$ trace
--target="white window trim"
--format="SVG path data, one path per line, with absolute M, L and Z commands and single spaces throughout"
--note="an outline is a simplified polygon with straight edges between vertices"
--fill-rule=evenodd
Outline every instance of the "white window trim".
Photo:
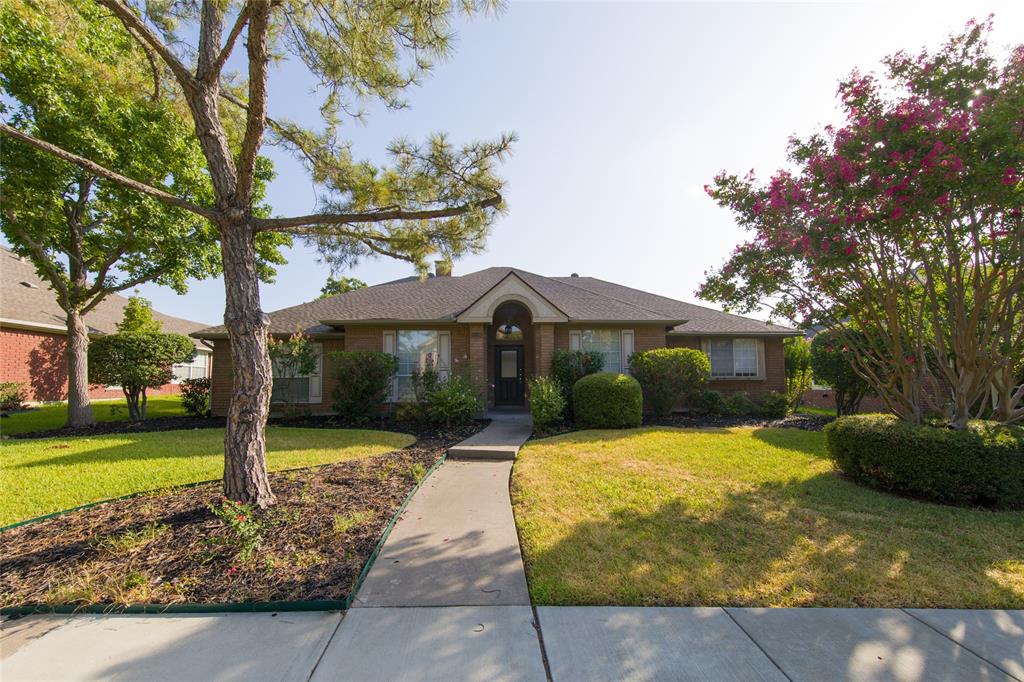
M 618 329 L 620 337 L 620 373 L 629 374 L 629 358 L 635 351 L 635 334 L 633 329 Z M 610 329 L 599 327 L 591 327 L 583 329 L 569 331 L 569 347 L 571 351 L 575 351 L 582 350 L 582 333 Z M 606 367 L 603 371 L 609 371 Z M 614 331 L 615 327 L 610 330 Z
M 195 367 L 195 359 L 201 357 L 205 357 L 205 364 L 203 365 L 204 373 L 203 377 L 208 377 L 210 374 L 210 362 L 212 353 L 208 352 L 198 351 L 194 359 L 188 363 L 179 363 L 172 366 L 172 377 L 171 384 L 180 384 L 183 379 L 196 377 L 179 377 L 173 373 L 175 367 L 186 366 Z
M 397 347 L 398 335 L 403 332 L 425 332 L 436 333 L 438 337 L 439 356 L 435 367 L 440 379 L 447 380 L 450 374 L 451 366 L 451 332 L 448 330 L 403 328 L 395 330 L 384 330 L 382 336 L 382 350 L 398 360 Z M 399 402 L 399 377 L 396 372 L 392 385 L 389 401 L 393 403 Z
M 753 376 L 748 376 L 710 375 L 710 381 L 762 381 L 766 379 L 765 364 L 765 352 L 764 339 L 755 337 L 754 340 L 756 343 L 757 373 Z M 705 337 L 701 339 L 701 350 L 710 357 L 710 351 L 711 337 Z M 749 339 L 752 337 L 727 337 L 734 341 L 738 339 Z

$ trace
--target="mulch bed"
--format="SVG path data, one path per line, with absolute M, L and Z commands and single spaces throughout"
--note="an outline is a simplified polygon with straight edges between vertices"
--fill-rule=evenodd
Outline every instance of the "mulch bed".
M 269 509 L 249 511 L 261 542 L 246 560 L 244 534 L 214 514 L 209 506 L 224 505 L 219 482 L 102 504 L 0 533 L 0 607 L 40 604 L 108 605 L 248 602 L 345 599 L 386 526 L 419 478 L 441 457 L 446 448 L 483 427 L 481 423 L 429 434 L 408 448 L 374 457 L 269 475 L 278 503 Z
M 836 418 L 807 414 L 792 414 L 782 419 L 768 419 L 755 417 L 675 414 L 667 418 L 658 418 L 649 414 L 644 416 L 643 426 L 667 426 L 681 428 L 720 428 L 743 427 L 766 428 L 792 428 L 810 431 L 819 431 Z M 531 439 L 546 438 L 579 430 L 572 422 L 563 423 L 534 431 Z
M 173 416 L 152 418 L 139 422 L 122 421 L 100 422 L 88 427 L 66 427 L 23 433 L 4 435 L 5 438 L 21 439 L 52 438 L 155 432 L 173 430 L 187 430 L 225 427 L 226 421 L 224 417 Z M 322 415 L 292 417 L 271 417 L 267 425 L 308 428 L 357 428 L 408 433 L 427 440 L 444 440 L 468 428 L 471 435 L 485 426 L 490 420 L 476 420 L 472 425 L 450 429 L 425 425 L 410 421 L 399 421 L 386 416 L 358 424 L 346 423 L 334 416 Z

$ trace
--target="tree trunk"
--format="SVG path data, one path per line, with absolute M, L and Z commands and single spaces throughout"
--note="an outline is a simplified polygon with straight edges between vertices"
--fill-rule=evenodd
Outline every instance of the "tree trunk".
M 141 392 L 141 401 L 139 413 L 140 421 L 144 421 L 146 419 L 147 397 L 147 390 L 144 386 Z
M 266 507 L 276 502 L 270 486 L 266 468 L 264 427 L 268 417 L 272 382 L 271 365 L 267 350 L 268 317 L 261 311 L 253 230 L 246 221 L 221 224 L 221 244 L 226 298 L 225 323 L 229 337 L 232 362 L 233 384 L 225 434 L 224 494 L 231 500 Z
M 91 426 L 95 424 L 89 396 L 88 367 L 87 354 L 89 341 L 87 328 L 78 309 L 73 309 L 67 312 L 66 323 L 68 332 L 67 336 L 66 355 L 68 380 L 67 403 L 67 426 L 72 427 Z

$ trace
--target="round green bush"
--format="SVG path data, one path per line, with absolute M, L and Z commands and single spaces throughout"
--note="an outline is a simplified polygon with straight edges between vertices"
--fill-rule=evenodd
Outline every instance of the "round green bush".
M 642 421 L 643 399 L 642 390 L 638 381 L 631 376 L 607 372 L 601 372 L 583 377 L 576 382 L 573 388 L 573 403 L 576 425 L 583 428 L 627 428 L 640 426 Z
M 949 504 L 998 508 L 1024 508 L 1024 429 L 987 422 L 971 422 L 966 430 L 959 431 L 937 426 L 915 426 L 888 415 L 855 415 L 839 418 L 825 429 L 829 455 L 841 471 L 854 480 L 889 491 Z
M 706 383 L 710 376 L 710 361 L 707 354 L 695 349 L 685 348 L 657 348 L 633 354 L 630 360 L 630 372 L 641 385 L 644 394 L 658 417 L 668 417 L 674 408 L 688 392 L 698 389 Z

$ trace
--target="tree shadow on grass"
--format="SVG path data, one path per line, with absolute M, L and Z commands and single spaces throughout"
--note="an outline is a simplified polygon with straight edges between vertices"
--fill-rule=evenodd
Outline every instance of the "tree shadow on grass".
M 919 504 L 865 491 L 844 489 L 853 485 L 828 473 L 800 481 L 767 483 L 727 493 L 720 504 L 672 499 L 651 512 L 620 508 L 603 519 L 577 522 L 560 541 L 545 549 L 531 549 L 528 536 L 524 545 L 533 599 L 542 604 L 786 606 L 1024 608 L 1024 592 L 1010 588 L 1010 579 L 999 582 L 990 574 L 994 565 L 1012 568 L 1024 553 L 1024 533 L 1013 530 L 1014 516 L 949 509 L 910 510 Z M 900 511 L 921 514 L 904 523 Z M 953 537 L 963 538 L 955 548 L 949 544 Z M 985 542 L 1001 534 L 1002 543 Z
M 208 451 L 199 451 L 191 447 L 174 447 L 165 443 L 156 449 L 148 439 L 119 434 L 110 434 L 112 438 L 125 439 L 129 441 L 119 445 L 91 448 L 57 456 L 43 457 L 14 464 L 12 468 L 27 469 L 41 467 L 120 462 L 127 461 L 191 458 L 222 454 L 222 448 L 219 437 L 216 445 Z M 53 441 L 38 444 L 39 450 L 47 452 L 79 447 L 82 441 L 74 437 L 57 442 Z

